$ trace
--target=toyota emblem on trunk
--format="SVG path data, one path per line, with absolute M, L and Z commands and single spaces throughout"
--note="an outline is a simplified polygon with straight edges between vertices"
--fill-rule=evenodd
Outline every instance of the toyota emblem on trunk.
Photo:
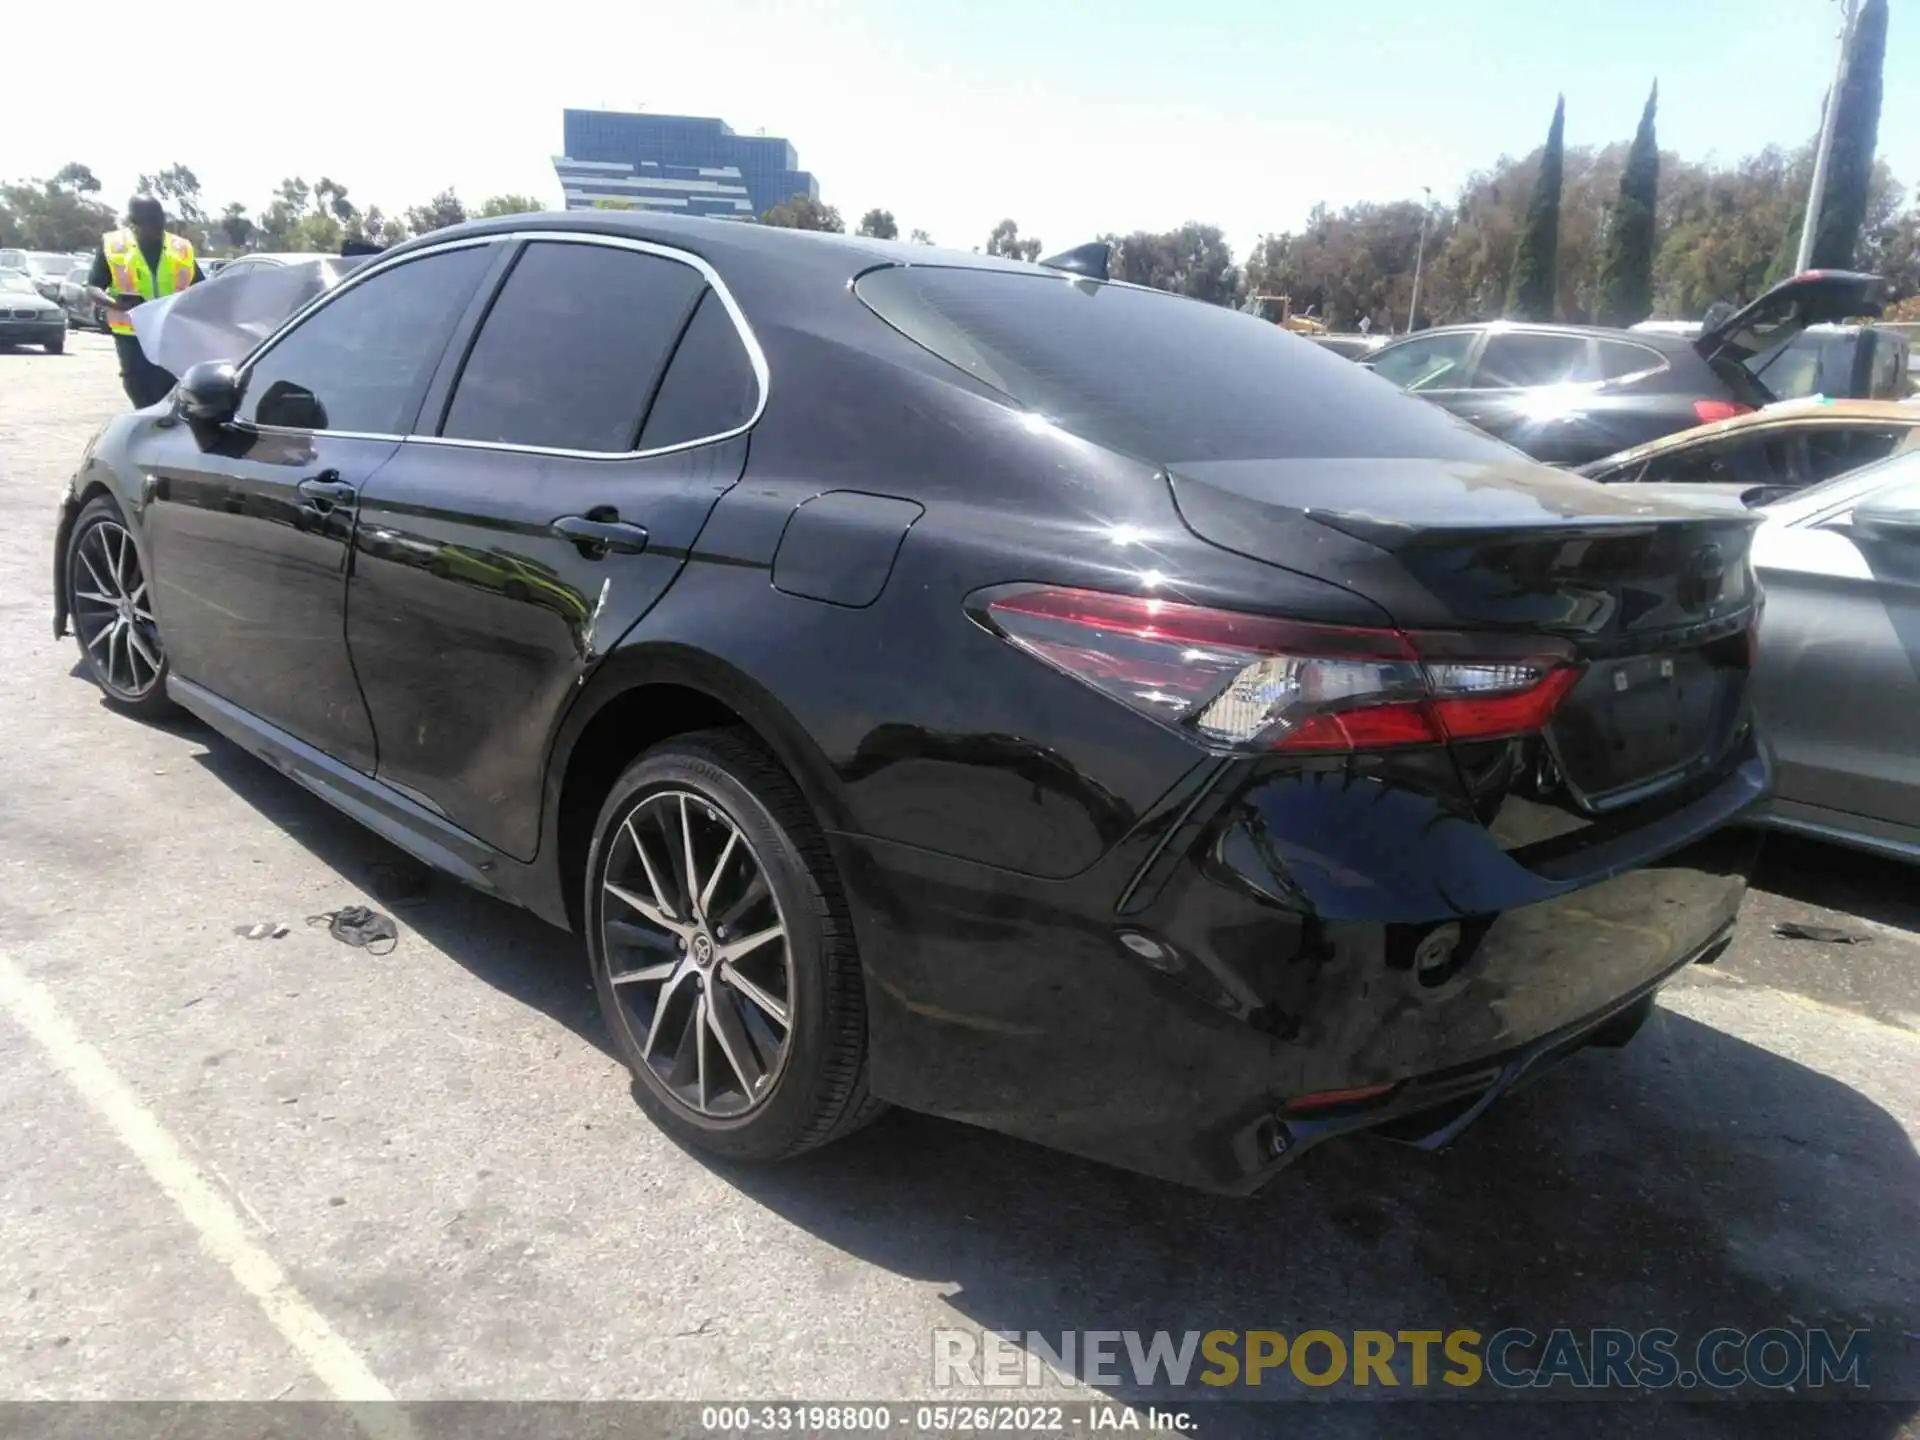
M 1682 605 L 1690 609 L 1704 608 L 1720 598 L 1724 586 L 1725 564 L 1723 553 L 1718 544 L 1710 543 L 1700 547 L 1689 556 L 1681 577 L 1678 596 Z

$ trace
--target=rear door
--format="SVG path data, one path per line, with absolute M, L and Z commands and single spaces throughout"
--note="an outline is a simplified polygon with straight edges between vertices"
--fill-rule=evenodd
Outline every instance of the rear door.
M 713 273 L 694 257 L 640 241 L 546 233 L 523 240 L 498 294 L 474 308 L 433 384 L 416 433 L 363 492 L 346 631 L 380 745 L 379 776 L 483 841 L 519 859 L 537 851 L 545 763 L 553 730 L 583 678 L 671 584 L 718 497 L 738 479 L 764 390 L 765 362 Z
M 174 672 L 364 773 L 375 769 L 374 737 L 347 655 L 344 629 L 346 564 L 357 496 L 373 474 L 398 451 L 449 334 L 489 265 L 491 246 L 469 243 L 420 254 L 371 273 L 273 339 L 243 367 L 243 401 L 232 424 L 216 427 L 184 424 L 152 429 L 134 458 L 146 476 L 145 536 L 151 554 L 157 616 Z

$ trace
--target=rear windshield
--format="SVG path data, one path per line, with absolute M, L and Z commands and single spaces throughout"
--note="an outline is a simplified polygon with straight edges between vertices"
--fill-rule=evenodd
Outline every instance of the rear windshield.
M 1275 458 L 1436 458 L 1511 461 L 1512 451 L 1422 399 L 1410 397 L 1363 367 L 1251 315 L 1154 291 L 1048 275 L 979 269 L 911 266 L 876 270 L 858 280 L 857 293 L 880 317 L 930 351 L 1071 433 L 1154 463 Z

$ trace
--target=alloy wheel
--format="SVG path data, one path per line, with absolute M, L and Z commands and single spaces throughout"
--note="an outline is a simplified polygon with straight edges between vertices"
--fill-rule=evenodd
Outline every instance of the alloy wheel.
M 98 674 L 110 690 L 133 700 L 150 693 L 161 671 L 164 654 L 134 539 L 122 524 L 102 519 L 84 531 L 73 554 L 78 566 L 70 577 L 75 628 Z
M 787 926 L 761 859 L 738 825 L 709 799 L 683 790 L 662 790 L 646 796 L 629 812 L 612 837 L 602 882 L 601 931 L 608 978 L 637 1051 L 662 1090 L 699 1117 L 733 1120 L 750 1112 L 771 1094 L 789 1055 L 795 1002 Z

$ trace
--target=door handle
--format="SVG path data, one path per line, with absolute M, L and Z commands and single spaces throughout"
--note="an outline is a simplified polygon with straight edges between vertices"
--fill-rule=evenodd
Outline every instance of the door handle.
M 582 554 L 591 557 L 612 553 L 635 554 L 643 552 L 648 542 L 648 532 L 642 527 L 612 519 L 600 519 L 587 516 L 564 516 L 553 521 L 549 527 L 552 534 L 575 544 Z
M 351 504 L 355 498 L 356 492 L 355 487 L 342 481 L 337 470 L 327 470 L 313 477 L 300 481 L 296 488 L 302 498 L 322 506 Z

